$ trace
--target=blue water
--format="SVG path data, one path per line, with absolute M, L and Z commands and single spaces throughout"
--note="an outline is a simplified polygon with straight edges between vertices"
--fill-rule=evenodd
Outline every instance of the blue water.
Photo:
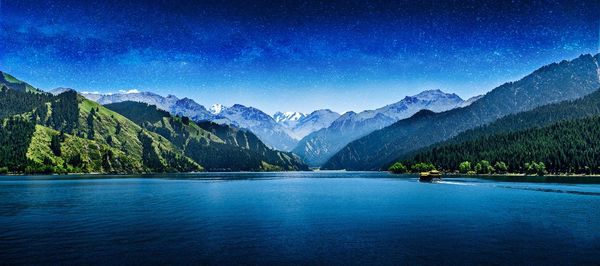
M 382 173 L 213 173 L 135 177 L 79 176 L 16 176 L 0 177 L 0 264 L 240 264 L 460 264 L 600 264 L 600 185 L 579 185 L 499 182 L 466 178 L 457 178 L 434 184 L 419 183 L 414 177 L 397 177 Z

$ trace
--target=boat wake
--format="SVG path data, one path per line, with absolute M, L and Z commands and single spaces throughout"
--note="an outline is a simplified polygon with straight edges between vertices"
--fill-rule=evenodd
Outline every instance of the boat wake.
M 535 191 L 540 192 L 559 193 L 579 195 L 600 196 L 600 191 L 594 190 L 584 190 L 587 188 L 571 186 L 568 188 L 560 187 L 549 187 L 553 185 L 532 186 L 528 185 L 508 185 L 487 183 L 475 182 L 449 181 L 441 180 L 432 182 L 438 184 L 442 184 L 464 186 L 489 186 L 499 188 L 520 190 Z M 570 189 L 569 188 L 581 188 L 581 190 Z
M 478 184 L 474 183 L 463 182 L 447 181 L 435 181 L 432 183 L 443 184 L 455 185 L 468 186 L 475 186 Z

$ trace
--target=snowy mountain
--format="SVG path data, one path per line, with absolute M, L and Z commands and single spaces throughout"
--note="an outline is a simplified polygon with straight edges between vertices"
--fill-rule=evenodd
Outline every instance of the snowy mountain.
M 283 123 L 296 122 L 307 115 L 304 114 L 299 112 L 276 112 L 273 116 L 274 120 L 278 123 Z
M 156 106 L 160 109 L 167 111 L 175 115 L 186 116 L 195 121 L 199 121 L 212 120 L 214 117 L 205 107 L 188 98 L 180 99 L 173 95 L 169 95 L 166 97 L 150 92 L 141 92 L 134 90 L 130 91 L 117 93 L 104 94 L 85 92 L 80 93 L 85 97 L 104 105 L 114 103 L 128 101 L 141 102 Z
M 299 120 L 305 117 L 306 115 L 302 113 L 298 112 L 276 112 L 273 116 L 274 120 L 286 128 L 290 129 L 294 127 L 295 127 Z
M 421 110 L 426 109 L 436 112 L 444 111 L 464 106 L 465 101 L 455 94 L 446 93 L 440 90 L 427 90 L 413 96 L 408 96 L 398 102 L 373 110 L 368 110 L 358 113 L 352 112 L 348 112 L 342 115 L 331 123 L 329 127 L 313 132 L 303 138 L 293 150 L 296 154 L 300 155 L 310 166 L 319 166 L 342 148 L 352 141 L 374 131 L 385 127 L 397 121 L 411 116 Z
M 218 104 L 213 104 L 209 109 L 209 110 L 211 113 L 216 115 L 217 114 L 221 113 L 226 107 L 222 106 L 224 105 Z
M 276 149 L 287 151 L 291 150 L 298 141 L 291 137 L 288 130 L 283 126 L 277 123 L 272 117 L 258 109 L 252 107 L 248 107 L 240 104 L 236 104 L 230 107 L 222 107 L 220 112 L 215 117 L 213 121 L 217 123 L 226 124 L 232 124 L 238 127 L 248 129 L 259 137 L 266 144 Z
M 408 96 L 396 103 L 371 111 L 364 111 L 358 114 L 359 118 L 364 119 L 368 119 L 377 114 L 382 114 L 393 119 L 398 120 L 406 118 L 421 110 L 426 109 L 436 112 L 439 112 L 455 108 L 461 106 L 465 101 L 457 95 L 453 93 L 445 93 L 439 89 L 437 90 L 427 90 L 413 96 Z
M 174 114 L 182 116 L 188 116 L 191 120 L 196 121 L 211 121 L 216 117 L 203 106 L 197 103 L 193 100 L 186 97 L 182 99 L 178 100 L 170 107 L 169 111 Z
M 142 102 L 147 103 L 151 105 L 155 105 L 159 108 L 163 110 L 170 111 L 171 106 L 173 106 L 179 99 L 172 95 L 166 97 L 150 92 L 139 92 L 136 90 L 131 90 L 131 91 L 116 93 L 103 94 L 92 92 L 81 92 L 81 95 L 89 99 L 97 102 L 103 105 L 113 103 L 128 101 Z
M 307 115 L 299 112 L 288 112 L 284 113 L 280 112 L 275 113 L 273 117 L 278 123 L 288 129 L 290 136 L 298 140 L 315 131 L 327 127 L 341 115 L 328 109 L 320 109 L 322 110 L 317 110 Z

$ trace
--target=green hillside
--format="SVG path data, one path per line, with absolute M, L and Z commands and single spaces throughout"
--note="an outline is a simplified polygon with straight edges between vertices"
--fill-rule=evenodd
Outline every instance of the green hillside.
M 34 88 L 34 87 L 27 83 L 17 79 L 11 75 L 0 71 L 0 83 L 13 90 L 24 92 L 38 93 L 42 93 L 42 91 L 38 89 Z
M 156 108 L 156 106 L 137 102 L 127 101 L 105 105 L 106 107 L 117 112 L 134 121 L 149 131 L 161 135 L 183 151 L 185 155 L 204 166 L 208 170 L 241 171 L 303 170 L 307 170 L 307 166 L 295 155 L 270 149 L 250 132 L 208 122 L 195 123 L 186 117 L 171 116 L 168 112 Z
M 15 90 L 4 82 L 0 94 L 0 99 L 15 99 L 15 102 L 8 102 L 0 106 L 1 121 L 0 134 L 0 167 L 3 171 L 33 173 L 95 172 L 100 173 L 131 173 L 154 172 L 195 171 L 202 170 L 201 166 L 186 156 L 174 145 L 165 138 L 155 133 L 145 130 L 125 117 L 83 97 L 72 91 L 65 92 L 57 96 L 24 90 Z
M 39 106 L 48 102 L 52 100 L 52 95 L 44 93 L 30 93 L 23 97 L 23 92 L 15 90 L 10 88 L 5 84 L 0 82 L 0 119 L 6 118 L 6 117 L 24 113 L 30 111 Z

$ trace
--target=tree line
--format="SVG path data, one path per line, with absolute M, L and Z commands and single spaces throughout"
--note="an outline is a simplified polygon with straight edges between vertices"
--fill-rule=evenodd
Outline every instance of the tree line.
M 549 126 L 513 132 L 485 136 L 459 143 L 449 143 L 424 150 L 407 159 L 399 162 L 405 165 L 416 165 L 420 163 L 429 163 L 435 165 L 439 170 L 450 171 L 463 171 L 470 166 L 471 171 L 478 173 L 496 172 L 499 168 L 502 172 L 520 173 L 545 172 L 557 174 L 561 173 L 600 174 L 600 117 L 591 117 L 561 122 Z

